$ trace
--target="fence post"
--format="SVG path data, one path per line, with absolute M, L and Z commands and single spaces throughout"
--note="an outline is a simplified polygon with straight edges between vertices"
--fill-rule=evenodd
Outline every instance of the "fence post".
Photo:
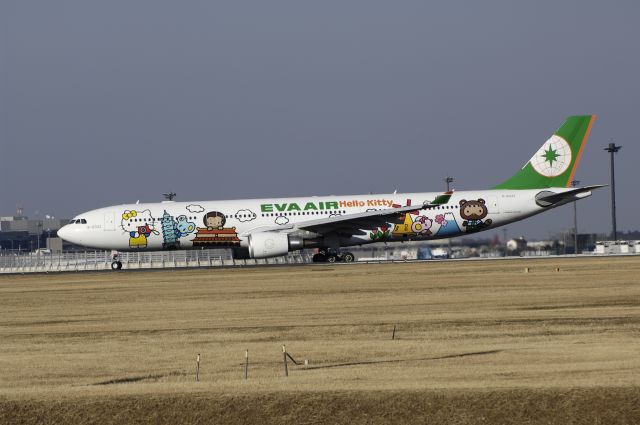
M 248 379 L 248 369 L 249 363 L 248 348 L 245 352 L 245 373 L 244 378 L 245 380 Z
M 199 382 L 199 378 L 200 360 L 200 355 L 198 352 L 196 362 L 196 381 Z
M 286 348 L 284 344 L 282 347 L 283 354 L 283 358 L 284 366 L 285 377 L 288 377 L 288 372 L 287 357 Z

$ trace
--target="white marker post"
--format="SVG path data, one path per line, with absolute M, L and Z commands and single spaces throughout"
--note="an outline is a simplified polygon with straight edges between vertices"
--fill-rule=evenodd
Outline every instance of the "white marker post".
M 283 358 L 284 366 L 285 377 L 288 377 L 288 372 L 287 357 L 286 348 L 284 344 L 282 347 L 283 354 Z
M 200 354 L 197 354 L 196 365 L 196 381 L 199 382 L 199 378 L 200 360 Z
M 248 378 L 248 369 L 249 363 L 248 348 L 245 352 L 245 372 L 244 379 L 247 380 Z

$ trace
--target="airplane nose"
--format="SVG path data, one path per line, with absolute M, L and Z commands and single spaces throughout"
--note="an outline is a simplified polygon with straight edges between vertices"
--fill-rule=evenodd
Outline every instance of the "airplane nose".
M 66 225 L 57 230 L 57 236 L 64 240 L 67 240 L 68 242 L 68 238 L 70 233 L 69 225 Z

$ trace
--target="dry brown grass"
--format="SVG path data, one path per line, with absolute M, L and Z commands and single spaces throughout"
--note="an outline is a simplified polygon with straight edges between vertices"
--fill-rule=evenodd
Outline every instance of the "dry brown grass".
M 640 423 L 640 257 L 495 261 L 470 262 L 161 271 L 0 277 L 0 423 L 40 423 L 43 417 L 52 423 L 415 423 Z M 290 365 L 290 378 L 283 378 L 281 344 L 298 360 L 309 359 L 309 367 Z M 249 381 L 243 380 L 244 349 L 250 349 Z M 195 382 L 195 354 L 202 353 L 201 382 Z M 396 340 L 391 340 L 392 325 L 397 324 Z

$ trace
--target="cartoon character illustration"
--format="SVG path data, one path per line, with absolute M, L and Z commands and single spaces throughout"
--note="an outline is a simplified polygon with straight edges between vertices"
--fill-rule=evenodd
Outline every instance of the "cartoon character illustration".
M 143 211 L 131 210 L 125 210 L 122 216 L 121 223 L 121 227 L 124 231 L 129 233 L 129 244 L 130 248 L 142 249 L 148 246 L 148 238 L 152 234 L 158 235 L 159 233 L 154 227 L 154 219 L 151 214 L 151 210 L 141 210 Z
M 175 225 L 175 232 L 178 238 L 186 236 L 194 231 L 195 231 L 196 227 L 195 223 L 188 221 L 187 215 L 181 215 L 177 217 Z
M 462 224 L 465 228 L 467 233 L 477 232 L 492 224 L 492 219 L 487 219 L 483 222 L 482 220 L 487 216 L 488 210 L 485 204 L 485 200 L 481 198 L 477 200 L 461 200 L 459 204 L 460 206 L 460 214 L 463 220 Z
M 440 226 L 437 232 L 436 231 L 436 236 L 450 236 L 455 235 L 460 233 L 460 229 L 452 212 L 447 212 L 445 213 L 436 215 L 435 220 L 436 224 Z
M 411 214 L 407 212 L 403 224 L 395 224 L 392 232 L 394 236 L 429 236 L 433 233 L 429 230 L 432 226 L 433 221 L 425 216 L 418 216 L 413 218 Z
M 217 211 L 212 211 L 207 213 L 206 213 L 203 219 L 205 225 L 208 230 L 223 229 L 226 221 L 225 215 Z
M 237 236 L 236 227 L 225 228 L 226 220 L 225 214 L 217 211 L 211 211 L 204 214 L 203 221 L 206 227 L 202 228 L 197 228 L 196 236 L 193 240 L 193 247 L 229 246 L 236 246 L 240 245 L 240 240 Z
M 433 221 L 429 218 L 425 216 L 418 216 L 413 222 L 411 228 L 412 232 L 417 235 L 424 236 L 430 236 L 432 233 L 430 229 L 432 227 Z

